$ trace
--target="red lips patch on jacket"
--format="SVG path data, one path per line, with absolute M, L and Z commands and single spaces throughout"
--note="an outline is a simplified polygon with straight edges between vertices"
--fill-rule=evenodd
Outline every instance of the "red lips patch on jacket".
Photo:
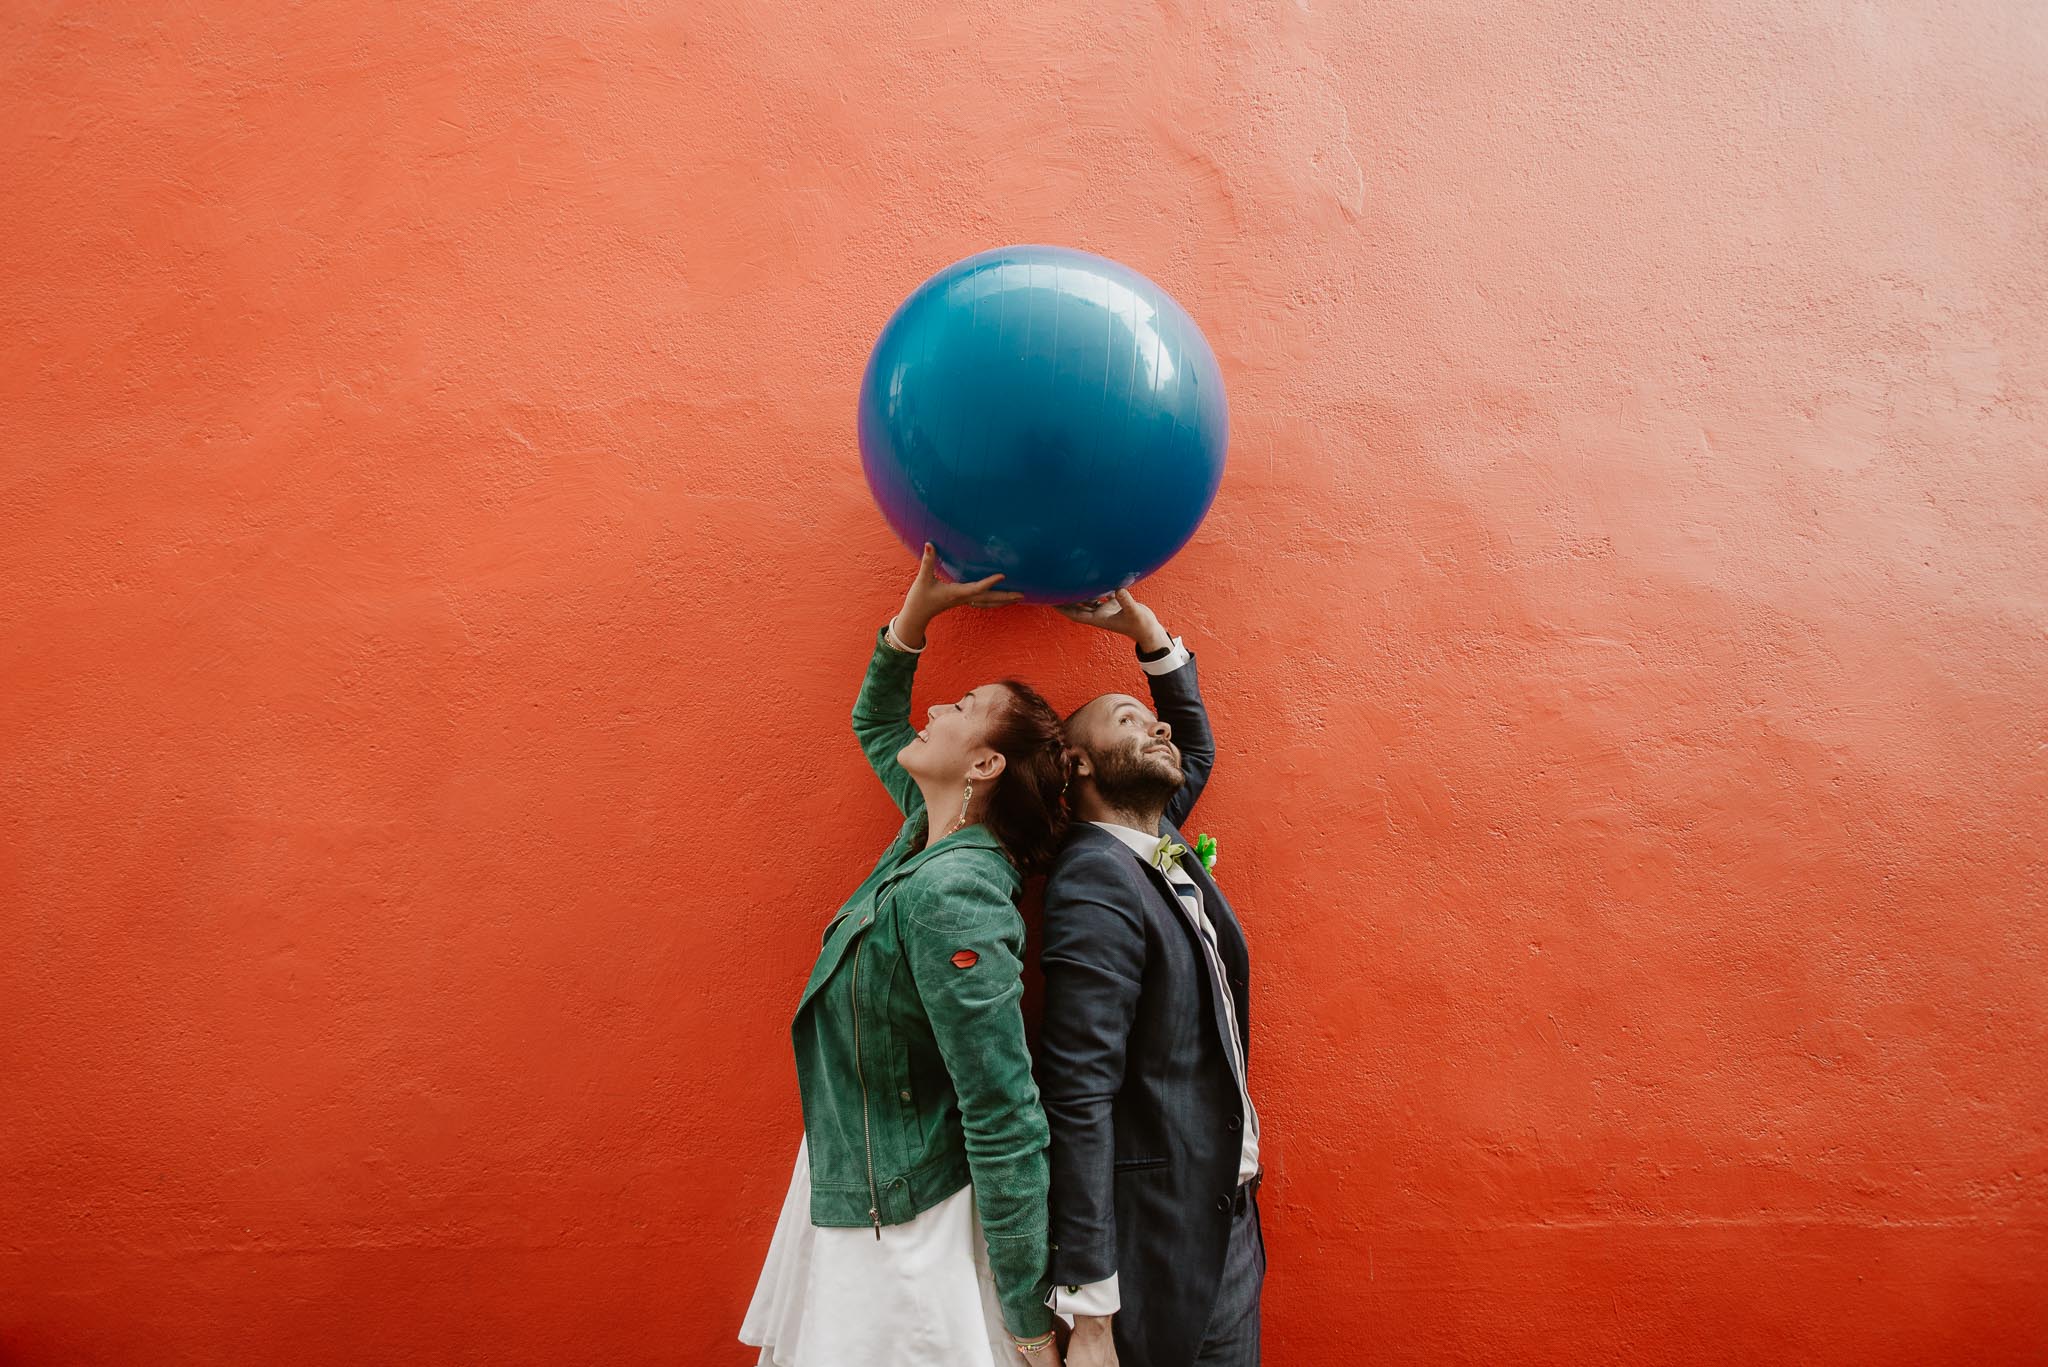
M 957 967 L 963 969 L 971 967 L 978 962 L 978 955 L 974 950 L 963 949 L 954 953 L 951 957 L 951 962 Z

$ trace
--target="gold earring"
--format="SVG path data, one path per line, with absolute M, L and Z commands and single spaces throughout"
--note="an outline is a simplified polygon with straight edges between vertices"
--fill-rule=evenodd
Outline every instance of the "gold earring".
M 962 810 L 946 834 L 950 834 L 964 827 L 967 822 L 968 809 L 971 804 L 973 789 L 971 777 L 966 783 Z

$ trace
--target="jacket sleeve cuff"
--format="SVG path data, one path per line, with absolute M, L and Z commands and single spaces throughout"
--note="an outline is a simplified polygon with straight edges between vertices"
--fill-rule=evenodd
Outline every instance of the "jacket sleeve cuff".
M 1157 676 L 1172 673 L 1188 663 L 1192 657 L 1181 638 L 1175 635 L 1170 645 L 1163 653 L 1153 652 L 1140 652 L 1139 659 L 1140 668 L 1149 675 Z
M 1099 1316 L 1113 1315 L 1120 1310 L 1120 1297 L 1117 1274 L 1113 1273 L 1105 1279 L 1084 1285 L 1055 1285 L 1046 1299 L 1047 1306 L 1070 1324 L 1076 1315 Z

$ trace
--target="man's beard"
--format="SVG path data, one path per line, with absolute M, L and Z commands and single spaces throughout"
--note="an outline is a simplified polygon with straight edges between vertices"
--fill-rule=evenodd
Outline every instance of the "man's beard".
M 1163 807 L 1185 782 L 1185 775 L 1169 751 L 1161 751 L 1158 756 L 1148 755 L 1144 748 L 1119 748 L 1090 755 L 1094 762 L 1096 791 L 1106 804 L 1121 811 L 1140 813 Z

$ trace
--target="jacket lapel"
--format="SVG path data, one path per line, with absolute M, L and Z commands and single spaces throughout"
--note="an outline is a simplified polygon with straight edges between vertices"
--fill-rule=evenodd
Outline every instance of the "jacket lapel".
M 897 883 L 939 852 L 971 846 L 1001 850 L 1000 840 L 985 827 L 976 824 L 928 846 L 877 878 L 867 896 L 855 895 L 828 926 L 824 946 L 796 1010 L 801 1013 L 836 972 L 840 963 L 870 927 L 884 900 Z M 852 925 L 844 925 L 852 917 Z
M 1206 994 L 1217 1042 L 1227 1060 L 1233 1055 L 1221 1003 L 1216 999 L 1215 986 L 1201 934 L 1183 901 L 1165 874 L 1106 831 L 1095 829 L 1092 833 L 1115 844 L 1140 863 L 1165 906 L 1169 921 L 1180 927 L 1194 953 L 1199 972 L 1212 989 Z M 1215 931 L 1226 980 L 1223 988 L 1237 997 L 1236 987 L 1229 980 L 1236 971 L 1232 961 L 1242 962 L 1242 936 L 1226 903 L 1190 848 L 1182 863 L 1203 893 L 1205 910 Z M 1188 844 L 1172 824 L 1163 822 L 1164 832 L 1182 845 Z M 1242 1003 L 1238 1003 L 1238 1016 L 1243 1019 Z
M 1193 850 L 1193 842 L 1168 823 L 1167 830 L 1177 842 L 1187 847 L 1190 853 L 1182 859 L 1182 867 L 1188 872 L 1203 894 L 1204 906 L 1216 931 L 1220 953 L 1226 967 L 1233 976 L 1243 976 L 1248 963 L 1248 947 L 1241 926 L 1228 900 Z
M 953 849 L 975 847 L 1000 851 L 1002 847 L 999 839 L 985 826 L 977 824 L 945 837 L 920 851 L 886 874 L 875 890 L 875 898 L 878 902 L 885 890 L 932 858 L 935 854 Z
M 1240 924 L 1228 900 L 1193 850 L 1193 844 L 1170 824 L 1168 828 L 1177 842 L 1187 846 L 1190 852 L 1181 862 L 1202 893 L 1204 908 L 1216 936 L 1227 989 L 1231 994 L 1243 1052 L 1249 1055 L 1248 946 Z

